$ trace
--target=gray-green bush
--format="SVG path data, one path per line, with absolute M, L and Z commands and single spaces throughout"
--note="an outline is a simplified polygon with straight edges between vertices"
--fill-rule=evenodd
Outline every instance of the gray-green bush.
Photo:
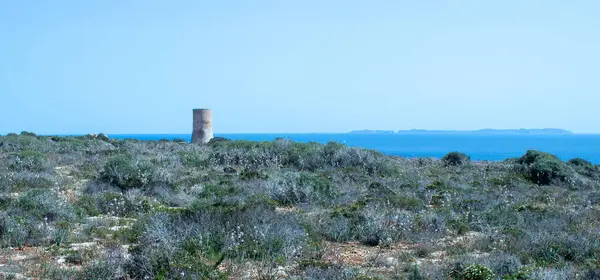
M 533 182 L 542 185 L 548 185 L 553 181 L 565 181 L 572 177 L 573 172 L 568 165 L 557 157 L 551 154 L 533 150 L 529 150 L 525 155 L 520 158 L 518 162 L 524 166 L 525 175 Z

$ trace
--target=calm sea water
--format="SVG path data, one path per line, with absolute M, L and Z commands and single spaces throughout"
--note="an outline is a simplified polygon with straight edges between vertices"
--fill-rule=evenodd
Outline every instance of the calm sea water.
M 330 141 L 334 141 L 355 147 L 360 147 L 377 150 L 386 154 L 410 157 L 441 157 L 447 153 L 453 151 L 463 152 L 475 160 L 502 160 L 508 158 L 521 156 L 529 149 L 540 150 L 554 154 L 564 160 L 578 157 L 586 159 L 600 165 L 600 135 L 464 135 L 437 135 L 433 134 L 383 135 L 353 134 L 215 134 L 218 136 L 238 140 L 269 141 L 279 137 L 285 138 L 300 142 L 313 142 L 326 143 Z M 119 139 L 133 138 L 141 140 L 180 139 L 190 141 L 192 135 L 186 134 L 123 134 L 119 135 L 109 135 L 109 137 Z

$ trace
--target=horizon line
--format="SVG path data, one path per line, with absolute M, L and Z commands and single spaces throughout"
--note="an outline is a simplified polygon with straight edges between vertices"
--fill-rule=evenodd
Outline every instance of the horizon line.
M 333 131 L 325 132 L 214 132 L 215 135 L 224 134 L 360 134 L 360 132 L 366 132 L 363 134 L 379 134 L 376 132 L 383 132 L 390 134 L 396 134 L 400 132 L 413 132 L 417 133 L 428 132 L 453 132 L 458 133 L 481 132 L 487 130 L 503 132 L 504 131 L 537 130 L 561 130 L 570 134 L 585 135 L 595 135 L 600 134 L 600 132 L 574 132 L 566 129 L 556 128 L 522 128 L 504 129 L 482 128 L 480 129 L 465 130 L 451 129 L 403 129 L 399 130 L 377 129 L 360 129 L 341 132 L 331 132 Z M 180 135 L 193 134 L 190 132 L 123 132 L 109 133 L 105 132 L 91 133 L 38 133 L 31 131 L 26 132 L 32 132 L 40 136 L 84 136 L 90 134 L 98 134 L 102 133 L 108 135 Z M 6 133 L 0 133 L 0 135 L 5 136 L 12 133 L 20 134 L 22 132 L 8 132 Z M 552 134 L 556 136 L 560 134 Z M 569 134 L 561 134 L 565 136 Z
M 361 133 L 343 132 L 222 132 L 213 134 L 217 136 L 222 135 L 234 135 L 232 134 L 245 135 L 258 134 L 262 135 L 271 134 L 290 135 L 297 134 L 352 134 L 356 135 Z M 108 136 L 115 135 L 119 136 L 134 135 L 191 135 L 193 134 L 189 133 L 102 133 Z M 70 134 L 60 133 L 56 134 L 36 133 L 37 136 L 56 136 L 60 137 L 79 136 L 85 136 L 91 134 L 95 134 L 97 135 L 101 133 L 75 133 Z M 596 132 L 572 132 L 568 134 L 519 134 L 522 135 L 532 135 L 530 136 L 543 135 L 565 136 L 574 135 L 600 135 L 600 133 Z M 448 131 L 440 130 L 438 131 L 429 131 L 433 133 L 438 132 L 450 132 L 463 133 L 476 132 L 474 131 Z M 393 135 L 399 133 L 379 133 L 380 134 Z M 378 133 L 363 133 L 363 135 L 369 135 L 378 134 Z M 0 136 L 6 136 L 11 133 L 7 133 L 1 134 L 0 132 Z M 414 133 L 419 135 L 419 132 Z

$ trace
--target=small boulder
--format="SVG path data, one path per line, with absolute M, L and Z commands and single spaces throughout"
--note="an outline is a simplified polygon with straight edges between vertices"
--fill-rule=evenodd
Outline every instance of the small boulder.
M 109 137 L 105 134 L 103 133 L 101 133 L 97 135 L 96 139 L 103 141 L 109 141 Z

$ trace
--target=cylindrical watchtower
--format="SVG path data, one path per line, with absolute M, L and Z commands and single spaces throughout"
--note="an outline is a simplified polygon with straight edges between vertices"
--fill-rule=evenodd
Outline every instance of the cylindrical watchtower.
M 199 144 L 207 143 L 213 138 L 212 123 L 212 113 L 210 109 L 193 109 L 193 122 L 192 143 Z

